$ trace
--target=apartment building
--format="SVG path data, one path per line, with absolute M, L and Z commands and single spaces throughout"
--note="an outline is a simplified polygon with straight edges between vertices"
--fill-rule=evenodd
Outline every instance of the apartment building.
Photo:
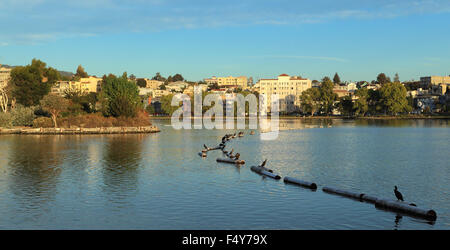
M 302 78 L 298 76 L 290 76 L 286 74 L 280 74 L 277 79 L 260 79 L 256 86 L 259 86 L 259 94 L 265 95 L 266 99 L 267 107 L 267 112 L 271 111 L 271 94 L 277 94 L 279 98 L 279 112 L 292 112 L 300 110 L 300 96 L 302 92 L 312 87 L 312 83 L 310 79 Z
M 51 89 L 51 93 L 58 94 L 62 96 L 68 91 L 79 91 L 83 93 L 83 94 L 87 94 L 93 92 L 97 93 L 101 91 L 101 86 L 102 78 L 98 78 L 93 76 L 86 78 L 82 78 L 78 81 L 57 81 L 53 87 Z
M 232 77 L 234 76 L 222 77 L 217 77 L 213 76 L 213 77 L 205 79 L 203 80 L 209 85 L 217 83 L 220 86 L 238 86 L 242 88 L 246 88 L 248 85 L 248 79 L 246 76 Z
M 450 76 L 429 76 L 425 77 L 421 77 L 420 80 L 420 85 L 424 88 L 432 87 L 431 88 L 433 93 L 435 94 L 444 95 L 450 87 Z
M 164 84 L 164 82 L 162 81 L 148 79 L 144 78 L 144 79 L 146 82 L 146 88 L 153 89 L 159 89 L 160 86 Z
M 423 87 L 427 87 L 431 85 L 450 84 L 450 76 L 428 76 L 426 77 L 422 77 L 420 78 L 421 86 Z

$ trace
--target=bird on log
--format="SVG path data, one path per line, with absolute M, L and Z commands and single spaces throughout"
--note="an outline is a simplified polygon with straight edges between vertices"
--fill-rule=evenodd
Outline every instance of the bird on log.
M 266 162 L 267 164 L 267 159 L 265 159 L 261 165 L 259 167 L 265 170 L 266 171 L 271 172 L 269 173 L 273 173 L 273 170 L 265 168 Z
M 264 167 L 267 161 L 267 159 L 263 160 L 265 161 L 259 166 Z
M 399 192 L 397 186 L 394 186 L 394 193 L 398 201 L 404 201 L 403 199 L 403 195 Z

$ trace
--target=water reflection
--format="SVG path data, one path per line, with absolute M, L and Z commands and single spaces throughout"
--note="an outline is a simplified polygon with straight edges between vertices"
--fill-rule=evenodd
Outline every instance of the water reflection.
M 399 225 L 403 217 L 401 216 L 403 215 L 397 214 L 395 217 L 395 221 L 394 230 L 397 230 L 399 227 Z
M 376 126 L 397 127 L 445 127 L 449 125 L 449 119 L 357 119 L 353 121 L 355 121 L 355 125 L 360 126 Z
M 56 193 L 58 178 L 62 172 L 60 166 L 65 156 L 64 151 L 66 147 L 60 136 L 27 135 L 29 136 L 15 136 L 11 138 L 9 161 L 10 178 L 8 182 L 11 189 L 19 203 L 28 208 L 37 209 L 54 198 Z
M 141 162 L 141 158 L 143 141 L 146 135 L 114 135 L 109 137 L 104 149 L 103 158 L 103 169 L 102 173 L 103 179 L 103 190 L 110 196 L 110 200 L 116 202 L 121 201 L 131 194 L 137 191 L 139 174 L 139 167 Z

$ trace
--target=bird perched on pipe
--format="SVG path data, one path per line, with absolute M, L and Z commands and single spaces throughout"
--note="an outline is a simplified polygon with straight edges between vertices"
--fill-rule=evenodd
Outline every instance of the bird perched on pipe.
M 264 167 L 267 161 L 267 160 L 266 158 L 260 166 L 263 167 Z
M 402 194 L 399 192 L 397 186 L 394 186 L 394 193 L 398 201 L 404 201 L 403 198 Z
M 265 168 L 266 162 L 267 164 L 267 159 L 265 159 L 261 165 L 258 167 L 260 167 L 266 171 L 271 172 L 269 173 L 273 173 L 273 170 Z

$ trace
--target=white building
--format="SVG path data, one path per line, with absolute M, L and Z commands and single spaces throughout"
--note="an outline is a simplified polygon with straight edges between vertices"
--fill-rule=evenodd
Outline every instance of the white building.
M 172 91 L 181 93 L 189 84 L 183 81 L 178 81 L 176 82 L 172 82 L 168 84 L 165 86 L 168 91 Z
M 279 98 L 279 112 L 289 112 L 298 111 L 300 108 L 300 96 L 302 92 L 312 87 L 311 79 L 307 79 L 296 76 L 290 76 L 286 74 L 280 74 L 277 79 L 260 79 L 256 86 L 259 86 L 259 93 L 266 96 L 267 112 L 270 112 L 271 108 L 271 94 L 277 94 Z

